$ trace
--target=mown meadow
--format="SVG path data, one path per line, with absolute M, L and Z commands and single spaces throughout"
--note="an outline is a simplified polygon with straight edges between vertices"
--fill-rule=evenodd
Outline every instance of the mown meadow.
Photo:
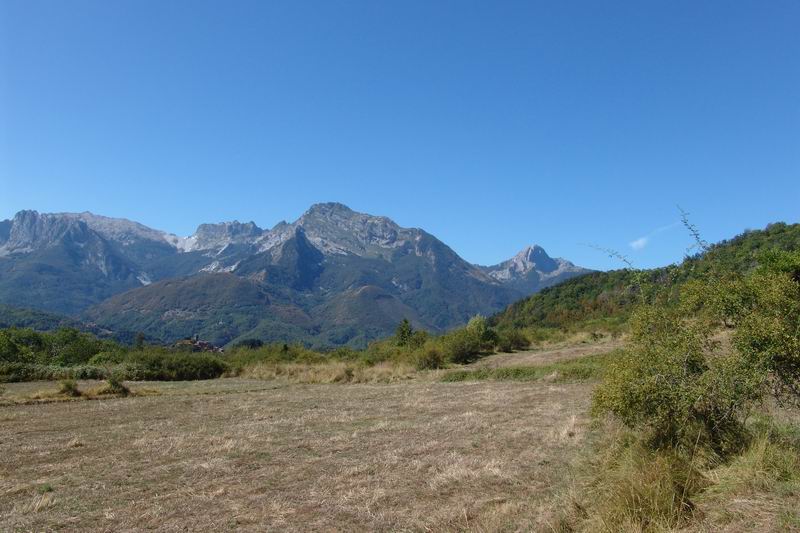
M 189 395 L 185 380 L 210 380 L 197 388 L 215 399 L 216 432 L 224 432 L 229 406 L 239 406 L 253 435 L 268 435 L 301 464 L 306 485 L 284 482 L 300 492 L 313 486 L 312 463 L 336 472 L 353 467 L 360 492 L 335 504 L 350 527 L 574 531 L 800 531 L 800 256 L 797 226 L 776 225 L 712 247 L 697 238 L 698 253 L 677 266 L 655 271 L 626 270 L 585 276 L 547 290 L 492 318 L 475 317 L 466 326 L 435 337 L 402 322 L 393 336 L 358 350 L 343 348 L 322 353 L 296 344 L 263 344 L 255 339 L 227 348 L 223 354 L 192 352 L 140 343 L 126 346 L 72 329 L 44 333 L 18 327 L 0 330 L 0 381 L 61 380 L 48 398 L 71 399 L 131 396 L 120 401 L 148 402 L 168 418 L 173 389 Z M 260 472 L 263 457 L 290 468 L 268 443 L 259 445 L 240 436 L 221 455 L 231 477 L 238 464 L 237 446 L 248 450 L 247 467 Z M 355 454 L 363 426 L 377 447 L 358 462 L 355 455 L 337 456 L 320 449 L 306 429 L 333 434 L 339 447 Z M 401 472 L 410 482 L 394 500 L 366 501 L 369 486 L 392 491 L 381 483 Z M 316 525 L 326 527 L 323 500 L 285 500 L 287 516 L 304 507 L 317 509 Z M 302 442 L 291 440 L 258 414 L 269 405 L 275 419 L 304 434 Z M 263 508 L 248 507 L 252 522 L 300 528 L 301 521 L 281 522 Z M 389 451 L 381 430 L 406 443 Z M 140 420 L 130 427 L 120 412 L 121 430 L 130 433 L 148 423 Z M 522 438 L 535 433 L 540 456 Z M 38 395 L 11 401 L 27 405 L 45 397 Z M 336 478 L 336 491 L 350 485 L 346 476 Z M 46 521 L 21 519 L 14 524 L 48 525 Z M 349 413 L 338 430 L 339 407 Z M 327 419 L 314 418 L 322 401 Z M 426 501 L 411 497 L 423 485 Z M 191 418 L 192 412 L 176 408 L 176 416 Z M 175 382 L 177 390 L 152 383 Z M 230 383 L 230 391 L 207 383 Z M 309 457 L 296 456 L 298 450 L 312 450 Z M 408 514 L 389 503 L 400 500 Z M 175 452 L 188 461 L 190 449 Z M 288 401 L 284 411 L 272 401 Z M 522 469 L 520 456 L 532 462 Z

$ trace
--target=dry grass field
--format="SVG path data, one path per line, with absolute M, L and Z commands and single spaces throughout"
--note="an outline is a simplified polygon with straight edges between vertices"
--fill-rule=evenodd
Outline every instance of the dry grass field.
M 125 398 L 0 406 L 0 531 L 88 530 L 115 531 L 154 529 L 167 531 L 284 530 L 322 531 L 385 530 L 547 530 L 556 513 L 558 491 L 568 483 L 568 463 L 580 447 L 586 428 L 591 385 L 505 382 L 442 383 L 424 378 L 389 384 L 303 384 L 235 378 L 201 382 L 132 384 L 133 390 L 145 393 Z M 22 397 L 50 384 L 8 384 L 4 397 Z
M 525 367 L 557 363 L 574 360 L 583 357 L 607 353 L 620 348 L 625 344 L 621 339 L 606 338 L 596 342 L 590 342 L 586 341 L 578 343 L 574 342 L 564 343 L 563 345 L 549 346 L 536 350 L 529 350 L 512 353 L 497 353 L 481 359 L 472 365 L 477 368 Z

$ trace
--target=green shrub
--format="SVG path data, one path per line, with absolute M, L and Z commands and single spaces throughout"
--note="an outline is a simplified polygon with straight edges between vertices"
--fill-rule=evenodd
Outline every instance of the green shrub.
M 530 342 L 523 332 L 517 329 L 506 329 L 501 331 L 498 333 L 497 344 L 497 349 L 502 352 L 512 352 L 516 350 L 521 350 L 527 348 L 530 344 Z
M 22 363 L 0 363 L 0 382 L 50 381 L 65 379 L 104 379 L 108 372 L 103 368 L 85 365 L 81 365 L 69 367 L 50 365 Z
M 328 359 L 321 354 L 313 351 L 299 344 L 292 345 L 282 343 L 266 345 L 256 348 L 235 348 L 227 352 L 221 359 L 235 371 L 246 366 L 262 363 L 295 362 L 316 363 L 324 362 Z M 346 359 L 346 353 L 342 350 L 338 355 Z
M 255 349 L 260 348 L 265 344 L 259 339 L 245 339 L 236 343 L 231 347 L 235 349 L 238 348 Z
M 164 380 L 169 381 L 211 379 L 218 378 L 227 371 L 228 365 L 218 357 L 209 354 L 197 353 L 162 353 L 145 351 L 132 353 L 127 359 L 122 374 L 132 380 Z
M 89 359 L 88 363 L 95 366 L 114 365 L 122 363 L 126 358 L 126 353 L 119 351 L 105 351 L 96 354 Z
M 417 370 L 426 370 L 443 368 L 445 365 L 445 358 L 440 347 L 435 342 L 428 342 L 422 347 L 415 350 L 412 356 L 412 362 Z
M 725 454 L 741 442 L 742 416 L 761 396 L 765 377 L 763 368 L 754 365 L 735 354 L 714 354 L 713 330 L 703 321 L 686 319 L 681 309 L 647 305 L 636 312 L 632 324 L 632 338 L 629 351 L 612 362 L 604 382 L 594 393 L 594 412 L 611 412 L 628 426 L 645 430 L 656 447 L 690 447 L 699 439 L 719 453 Z
M 461 329 L 449 333 L 443 337 L 441 341 L 444 353 L 448 361 L 459 364 L 464 364 L 473 361 L 480 352 L 480 341 L 466 329 Z
M 78 388 L 77 382 L 73 379 L 65 379 L 60 381 L 59 388 L 59 394 L 72 397 L 78 397 L 82 395 L 81 391 Z
M 14 341 L 7 331 L 0 331 L 0 362 L 14 362 L 19 361 L 21 349 Z
M 415 330 L 411 336 L 408 343 L 408 347 L 411 349 L 416 349 L 422 347 L 430 339 L 430 335 L 426 331 L 422 330 Z
M 341 347 L 332 351 L 328 354 L 331 359 L 339 360 L 344 361 L 352 361 L 357 359 L 360 357 L 360 353 L 356 351 L 349 347 Z
M 397 327 L 395 333 L 395 341 L 398 346 L 407 346 L 409 343 L 414 331 L 409 320 L 404 318 Z

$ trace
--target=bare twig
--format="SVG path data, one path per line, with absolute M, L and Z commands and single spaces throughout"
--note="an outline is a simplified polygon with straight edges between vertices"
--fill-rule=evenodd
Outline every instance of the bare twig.
M 681 214 L 681 222 L 693 238 L 695 242 L 694 245 L 687 249 L 687 255 L 695 248 L 702 252 L 707 252 L 710 248 L 709 243 L 703 239 L 698 228 L 689 218 L 690 213 L 686 212 L 679 204 L 677 207 Z

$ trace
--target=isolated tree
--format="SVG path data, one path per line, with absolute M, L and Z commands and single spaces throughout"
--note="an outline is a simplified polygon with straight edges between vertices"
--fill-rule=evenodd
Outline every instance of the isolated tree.
M 145 336 L 143 332 L 138 332 L 135 337 L 135 342 L 134 347 L 138 350 L 142 350 L 144 346 Z
M 396 341 L 398 346 L 407 346 L 410 342 L 414 333 L 413 327 L 412 326 L 408 319 L 404 318 L 398 326 L 397 326 L 395 334 Z

